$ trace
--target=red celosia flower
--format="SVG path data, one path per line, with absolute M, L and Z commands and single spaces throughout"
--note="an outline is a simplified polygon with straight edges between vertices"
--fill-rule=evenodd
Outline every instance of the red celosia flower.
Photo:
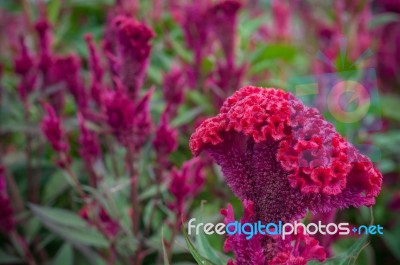
M 355 148 L 336 132 L 335 128 L 322 117 L 316 109 L 305 106 L 291 94 L 278 89 L 266 89 L 249 86 L 241 89 L 225 101 L 218 115 L 203 122 L 191 137 L 190 146 L 193 153 L 197 155 L 203 150 L 207 151 L 221 167 L 229 185 L 237 196 L 242 200 L 247 199 L 254 201 L 257 217 L 264 221 L 291 221 L 303 217 L 307 209 L 316 212 L 326 212 L 333 208 L 369 206 L 373 205 L 381 187 L 382 176 L 367 157 L 359 153 Z
M 210 29 L 214 31 L 216 36 L 219 40 L 226 58 L 227 64 L 232 65 L 234 59 L 234 55 L 235 33 L 237 25 L 237 16 L 238 12 L 242 5 L 239 1 L 235 0 L 226 0 L 218 3 L 213 6 L 207 10 L 207 18 L 210 25 Z
M 52 41 L 51 26 L 49 22 L 46 18 L 42 18 L 35 24 L 35 28 L 38 34 L 39 39 L 40 55 L 39 67 L 42 71 L 46 80 L 47 77 L 47 72 L 51 65 L 52 58 L 52 54 L 51 49 Z
M 126 87 L 132 99 L 136 100 L 144 79 L 145 73 L 148 66 L 151 47 L 150 41 L 155 35 L 153 31 L 146 25 L 125 16 L 119 16 L 114 19 L 114 22 L 118 47 L 119 58 L 121 62 L 121 77 L 123 85 Z
M 25 41 L 23 37 L 21 37 L 19 42 L 20 46 L 18 57 L 14 61 L 14 66 L 15 72 L 21 76 L 21 80 L 18 86 L 18 92 L 21 100 L 24 102 L 26 101 L 27 97 L 34 89 L 36 78 L 34 71 L 35 64 L 34 59 L 30 53 L 26 45 Z
M 69 145 L 65 137 L 65 134 L 62 127 L 60 118 L 56 114 L 55 110 L 47 103 L 44 107 L 47 112 L 47 116 L 44 117 L 41 123 L 41 128 L 48 141 L 49 141 L 55 151 L 62 153 L 67 153 L 69 150 Z
M 185 82 L 184 75 L 183 71 L 177 68 L 173 68 L 170 72 L 164 75 L 163 84 L 163 96 L 168 105 L 171 116 L 172 117 L 176 115 L 179 106 L 182 102 L 184 97 L 184 92 Z
M 290 35 L 290 29 L 291 9 L 288 2 L 287 2 L 283 0 L 273 0 L 271 4 L 271 9 L 273 18 L 274 26 L 273 24 L 274 30 L 274 37 L 278 40 L 286 40 Z
M 55 84 L 60 83 L 64 83 L 69 92 L 71 93 L 80 109 L 85 109 L 87 106 L 87 96 L 85 88 L 82 80 L 80 74 L 81 67 L 81 63 L 80 59 L 77 55 L 71 54 L 71 55 L 60 57 L 54 57 L 50 70 L 49 75 L 50 83 Z
M 297 235 L 292 234 L 284 239 L 279 235 L 270 236 L 257 233 L 251 239 L 246 239 L 247 235 L 236 233 L 227 237 L 224 244 L 224 251 L 229 252 L 234 252 L 235 256 L 235 260 L 230 260 L 227 264 L 235 265 L 304 265 L 311 260 L 325 261 L 326 255 L 324 249 L 319 244 L 317 240 L 308 235 L 306 235 L 300 226 L 297 231 Z M 253 202 L 244 199 L 243 205 L 244 207 L 244 216 L 240 221 L 242 224 L 247 223 L 253 223 L 256 221 Z M 224 224 L 235 222 L 234 212 L 231 203 L 227 208 L 220 211 L 224 218 Z
M 10 200 L 7 193 L 6 182 L 5 171 L 1 164 L 0 167 L 0 232 L 7 233 L 11 232 L 14 229 L 15 225 L 13 214 L 13 211 Z
M 141 98 L 137 105 L 135 109 L 135 116 L 134 139 L 134 143 L 135 149 L 139 149 L 144 145 L 150 134 L 152 130 L 153 123 L 152 122 L 152 118 L 150 112 L 150 104 L 151 98 L 154 92 L 154 88 L 149 89 L 145 95 Z
M 104 99 L 105 110 L 107 117 L 107 122 L 119 142 L 127 147 L 139 149 L 142 146 L 149 135 L 152 126 L 150 114 L 150 99 L 154 89 L 150 89 L 136 105 L 134 103 L 128 96 L 128 95 L 120 89 L 116 91 L 106 93 Z
M 158 156 L 163 158 L 174 151 L 175 151 L 178 145 L 177 140 L 177 130 L 169 125 L 169 112 L 168 108 L 166 108 L 163 113 L 160 119 L 160 121 L 156 131 L 156 135 L 153 144 Z
M 80 131 L 80 135 L 79 140 L 80 148 L 79 146 L 80 153 L 83 159 L 90 163 L 91 162 L 95 162 L 100 157 L 101 153 L 98 137 L 93 131 L 89 130 L 85 124 L 85 121 L 81 113 L 78 114 L 78 119 Z
M 185 162 L 182 166 L 181 170 L 174 168 L 171 173 L 171 180 L 169 186 L 169 191 L 174 197 L 174 201 L 169 204 L 169 207 L 177 214 L 178 218 L 184 217 L 185 211 L 185 206 L 187 201 L 191 198 L 193 199 L 198 193 L 204 184 L 205 176 L 203 171 L 205 163 L 199 158 L 195 158 Z
M 207 18 L 206 8 L 209 1 L 199 0 L 197 1 L 193 1 L 188 4 L 184 7 L 184 12 L 182 20 L 182 24 L 186 45 L 190 49 L 193 51 L 193 56 L 194 58 L 192 68 L 188 71 L 190 84 L 193 88 L 201 78 L 201 68 L 203 57 L 204 56 L 209 38 L 209 30 L 206 22 Z
M 106 93 L 103 100 L 107 117 L 107 122 L 111 129 L 114 134 L 118 140 L 121 144 L 127 143 L 129 137 L 131 137 L 133 132 L 135 117 L 135 105 L 126 94 L 120 90 L 110 92 L 112 91 Z
M 92 35 L 88 34 L 85 37 L 89 52 L 89 63 L 91 75 L 90 79 L 91 77 L 90 93 L 93 100 L 99 104 L 101 103 L 102 81 L 104 73 L 103 67 L 101 61 L 100 56 L 93 40 L 93 39 Z

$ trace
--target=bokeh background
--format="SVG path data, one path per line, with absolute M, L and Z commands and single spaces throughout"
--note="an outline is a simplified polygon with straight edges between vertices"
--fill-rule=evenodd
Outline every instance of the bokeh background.
M 324 243 L 330 250 L 331 264 L 400 264 L 400 180 L 398 163 L 400 158 L 400 0 L 262 0 L 234 1 L 214 0 L 0 0 L 0 264 L 169 264 L 194 264 L 193 252 L 225 264 L 229 254 L 223 252 L 223 236 L 192 237 L 195 251 L 185 241 L 182 225 L 188 218 L 216 222 L 223 220 L 219 211 L 231 203 L 238 219 L 242 214 L 242 204 L 228 188 L 218 167 L 206 155 L 194 159 L 188 147 L 189 138 L 198 124 L 207 117 L 216 114 L 223 101 L 236 90 L 247 85 L 281 88 L 292 92 L 307 104 L 318 108 L 339 132 L 373 160 L 384 175 L 384 184 L 373 208 L 347 209 L 331 213 L 335 222 L 344 221 L 356 225 L 375 223 L 384 226 L 384 235 L 340 237 L 331 238 Z M 331 92 L 339 82 L 352 87 L 355 83 L 360 85 L 364 94 L 350 91 L 336 102 Z M 357 120 L 345 120 L 359 114 Z M 128 37 L 136 38 L 137 42 L 129 42 Z M 341 110 L 330 107 L 332 102 Z

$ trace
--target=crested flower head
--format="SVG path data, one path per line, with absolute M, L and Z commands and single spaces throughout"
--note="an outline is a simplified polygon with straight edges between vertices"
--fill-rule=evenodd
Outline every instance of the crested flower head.
M 136 99 L 143 82 L 144 76 L 148 65 L 151 47 L 150 41 L 155 35 L 153 31 L 146 25 L 125 16 L 119 16 L 114 19 L 114 23 L 117 40 L 119 57 L 121 62 L 121 78 L 124 85 L 133 99 Z
M 15 225 L 15 221 L 13 215 L 13 211 L 10 199 L 9 198 L 7 192 L 6 182 L 5 171 L 1 164 L 0 167 L 0 232 L 7 233 L 8 233 L 14 229 Z
M 65 137 L 65 133 L 61 125 L 61 120 L 57 115 L 54 109 L 49 104 L 45 104 L 44 108 L 47 112 L 47 115 L 43 119 L 41 123 L 41 128 L 48 141 L 49 141 L 55 151 L 62 153 L 67 153 L 69 149 L 69 145 Z
M 265 264 L 272 265 L 305 265 L 308 261 L 315 260 L 324 261 L 326 257 L 326 251 L 320 246 L 318 241 L 304 232 L 301 226 L 298 227 L 297 234 L 293 234 L 283 239 L 278 235 L 274 236 L 264 235 L 257 233 L 247 240 L 247 235 L 236 233 L 227 237 L 224 243 L 224 252 L 233 252 L 235 255 L 235 260 L 230 260 L 228 265 L 261 265 Z M 254 202 L 247 200 L 243 200 L 244 214 L 240 222 L 242 224 L 255 222 Z M 232 205 L 229 203 L 227 208 L 220 211 L 224 218 L 224 223 L 227 224 L 235 222 L 235 218 Z
M 314 212 L 326 212 L 332 209 L 352 206 L 373 205 L 381 187 L 382 176 L 367 157 L 361 154 L 336 131 L 332 124 L 328 123 L 316 109 L 305 106 L 291 94 L 277 89 L 266 89 L 250 86 L 241 89 L 225 101 L 218 115 L 203 122 L 191 137 L 190 146 L 193 153 L 197 155 L 203 150 L 207 151 L 221 167 L 229 186 L 240 199 L 249 199 L 255 203 L 254 209 L 258 218 L 266 222 L 282 220 L 288 222 L 303 217 L 308 209 Z

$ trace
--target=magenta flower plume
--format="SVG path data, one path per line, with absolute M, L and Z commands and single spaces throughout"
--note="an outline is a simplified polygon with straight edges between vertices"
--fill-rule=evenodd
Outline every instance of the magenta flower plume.
M 160 121 L 156 130 L 156 134 L 155 138 L 153 142 L 153 145 L 159 157 L 165 157 L 174 151 L 175 151 L 178 145 L 177 140 L 177 133 L 178 133 L 176 129 L 171 127 L 169 123 L 169 111 L 167 107 L 160 118 Z
M 186 203 L 189 199 L 193 199 L 200 191 L 204 184 L 205 180 L 205 176 L 203 171 L 205 164 L 200 158 L 194 158 L 185 162 L 184 162 L 181 169 L 173 168 L 171 175 L 171 180 L 169 184 L 169 191 L 174 197 L 174 201 L 169 204 L 169 208 L 177 214 L 178 218 L 185 217 L 185 207 Z
M 91 81 L 90 82 L 90 92 L 91 96 L 96 103 L 101 104 L 102 81 L 104 73 L 104 71 L 99 53 L 97 48 L 94 43 L 92 35 L 88 34 L 85 37 L 89 52 L 89 65 L 91 74 L 90 77 Z
M 87 128 L 84 118 L 81 113 L 78 113 L 78 119 L 80 131 L 79 144 L 80 144 L 79 151 L 83 159 L 89 163 L 92 163 L 99 159 L 101 155 L 101 151 L 98 137 L 95 133 Z
M 291 235 L 283 240 L 280 235 L 270 237 L 259 234 L 255 234 L 252 238 L 246 239 L 246 234 L 237 234 L 229 235 L 225 241 L 224 248 L 224 252 L 233 252 L 235 255 L 235 260 L 228 261 L 228 265 L 305 265 L 308 261 L 315 260 L 324 261 L 326 258 L 326 253 L 323 248 L 319 244 L 317 240 L 308 235 L 303 233 L 302 227 L 298 228 L 297 235 Z M 243 204 L 244 208 L 244 216 L 240 221 L 241 223 L 254 222 L 256 214 L 253 209 L 254 205 L 252 201 L 244 200 Z M 227 208 L 220 211 L 223 216 L 225 224 L 235 222 L 234 211 L 230 203 Z
M 18 86 L 18 92 L 21 100 L 24 102 L 26 101 L 27 97 L 34 89 L 35 84 L 36 80 L 35 69 L 35 64 L 33 56 L 30 53 L 23 37 L 21 37 L 19 44 L 20 45 L 18 57 L 14 58 L 14 68 L 16 73 L 22 77 Z
M 150 88 L 146 93 L 140 100 L 137 104 L 135 111 L 135 116 L 134 139 L 134 145 L 135 149 L 142 148 L 149 136 L 152 131 L 153 127 L 152 118 L 150 112 L 150 104 L 151 98 L 154 92 L 154 88 Z
M 104 99 L 105 110 L 107 118 L 107 122 L 113 133 L 119 142 L 126 147 L 139 149 L 144 144 L 151 130 L 152 125 L 150 113 L 150 99 L 154 89 L 150 89 L 136 105 L 134 103 L 125 92 L 120 89 L 116 91 L 106 93 Z
M 117 40 L 118 53 L 121 61 L 121 78 L 122 82 L 127 89 L 132 99 L 136 100 L 140 89 L 142 85 L 148 65 L 151 47 L 150 41 L 155 35 L 153 31 L 146 25 L 125 16 L 118 16 L 113 21 L 115 28 Z
M 52 83 L 63 83 L 74 98 L 77 104 L 80 109 L 85 109 L 88 103 L 86 91 L 82 80 L 80 75 L 81 65 L 81 60 L 77 55 L 71 54 L 71 55 L 60 57 L 55 57 L 50 71 Z
M 41 123 L 41 128 L 48 141 L 49 141 L 52 147 L 56 152 L 63 153 L 67 153 L 69 150 L 69 144 L 66 139 L 64 131 L 62 127 L 60 118 L 57 115 L 53 107 L 52 108 L 49 104 L 45 104 L 44 107 L 47 112 L 47 114 L 43 119 Z
M 184 94 L 185 82 L 184 75 L 183 71 L 177 68 L 173 68 L 170 72 L 164 75 L 163 84 L 163 96 L 165 101 L 166 101 L 172 116 L 175 116 L 177 112 L 179 106 L 182 102 L 184 98 Z
M 119 142 L 126 145 L 133 133 L 133 129 L 135 125 L 135 106 L 126 93 L 121 90 L 115 91 L 110 91 L 106 93 L 103 99 L 107 118 L 107 122 L 112 131 L 112 132 Z
M 38 34 L 40 51 L 39 60 L 39 67 L 42 71 L 45 77 L 43 78 L 46 78 L 49 67 L 50 69 L 52 58 L 52 54 L 51 49 L 52 41 L 51 26 L 49 22 L 46 18 L 41 18 L 36 22 L 35 27 L 36 30 Z
M 0 167 L 0 232 L 2 232 L 6 234 L 9 233 L 13 230 L 14 230 L 15 225 L 15 221 L 13 215 L 13 211 L 10 199 L 9 198 L 7 191 L 6 182 L 5 171 L 1 164 Z
M 190 148 L 196 156 L 203 150 L 207 151 L 221 167 L 228 184 L 236 195 L 243 200 L 247 199 L 254 202 L 256 217 L 267 222 L 280 220 L 289 222 L 303 217 L 308 209 L 314 212 L 326 212 L 335 208 L 369 206 L 375 204 L 375 197 L 379 194 L 382 182 L 382 176 L 367 157 L 359 153 L 355 148 L 336 132 L 335 128 L 322 117 L 316 109 L 305 106 L 291 94 L 277 89 L 266 89 L 250 86 L 241 89 L 225 101 L 218 115 L 208 119 L 200 125 L 190 139 Z
M 235 33 L 237 25 L 237 15 L 242 5 L 239 1 L 235 0 L 226 0 L 216 4 L 208 9 L 207 14 L 208 22 L 210 23 L 210 27 L 214 32 L 216 36 L 219 40 L 226 58 L 227 62 L 229 65 L 233 64 L 234 56 Z

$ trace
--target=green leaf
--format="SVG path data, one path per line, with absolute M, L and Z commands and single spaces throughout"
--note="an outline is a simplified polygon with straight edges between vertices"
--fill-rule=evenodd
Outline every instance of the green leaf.
M 391 232 L 385 233 L 382 235 L 384 241 L 386 245 L 394 256 L 400 261 L 400 223 L 399 221 L 396 226 L 393 227 L 395 228 L 389 231 Z
M 195 247 L 189 238 L 189 237 L 184 227 L 182 230 L 183 236 L 184 234 L 185 241 L 190 252 L 196 261 L 199 265 L 217 265 L 201 255 L 200 254 Z
M 352 265 L 356 264 L 357 259 L 360 254 L 363 250 L 368 244 L 367 239 L 368 239 L 368 235 L 363 235 L 361 238 L 357 239 L 357 240 L 352 246 L 348 248 L 348 250 L 334 257 L 328 259 L 322 264 L 327 265 Z M 321 264 L 320 262 L 314 261 L 307 264 L 312 265 Z
M 162 227 L 161 234 L 161 239 L 163 251 L 164 263 L 164 265 L 170 265 L 170 263 L 168 259 L 168 256 L 166 250 L 164 238 L 164 231 Z
M 255 52 L 252 52 L 254 53 L 250 55 L 250 60 L 251 64 L 253 64 L 261 62 L 265 60 L 272 60 L 281 59 L 285 61 L 290 61 L 294 59 L 297 54 L 297 50 L 296 47 L 290 45 L 284 44 L 270 44 L 268 45 L 264 45 L 260 47 L 257 48 Z
M 371 29 L 377 28 L 383 26 L 392 22 L 400 21 L 400 17 L 399 14 L 395 13 L 388 12 L 386 13 L 375 15 L 373 19 L 369 22 L 368 27 Z
M 178 127 L 185 124 L 189 123 L 192 121 L 204 111 L 203 107 L 197 107 L 192 109 L 191 109 L 183 113 L 180 113 L 171 123 L 172 126 L 174 127 Z
M 60 249 L 56 255 L 56 256 L 52 262 L 53 265 L 73 265 L 74 263 L 74 255 L 72 246 L 69 244 L 63 244 L 63 245 Z
M 61 226 L 76 227 L 80 228 L 79 227 L 83 228 L 88 227 L 88 225 L 85 220 L 83 220 L 80 216 L 73 212 L 62 209 L 52 208 L 40 206 L 32 204 L 29 205 L 31 209 L 39 219 L 44 220 Z
M 388 95 L 382 95 L 381 97 L 382 115 L 387 118 L 394 119 L 392 120 L 400 121 L 400 112 L 398 111 L 398 107 L 400 104 L 400 98 L 399 96 L 387 94 Z
M 92 246 L 96 247 L 105 248 L 109 246 L 109 244 L 103 235 L 99 232 L 87 224 L 84 220 L 74 213 L 66 210 L 45 207 L 41 207 L 30 203 L 30 207 L 32 211 L 42 222 L 46 227 L 56 234 L 61 237 L 65 240 L 79 246 Z
M 61 6 L 61 0 L 50 0 L 48 4 L 47 9 L 48 17 L 51 23 L 51 24 L 55 24 L 58 21 L 59 17 L 59 13 Z
M 11 255 L 0 250 L 0 264 L 18 264 L 22 263 L 22 260 L 18 257 Z

